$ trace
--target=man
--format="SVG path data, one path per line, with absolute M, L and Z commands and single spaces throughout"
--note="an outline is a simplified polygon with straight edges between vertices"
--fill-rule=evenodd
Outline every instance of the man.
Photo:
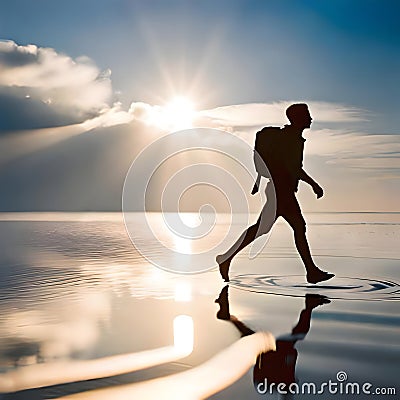
M 294 232 L 295 243 L 306 270 L 306 278 L 309 283 L 318 283 L 332 278 L 335 274 L 328 273 L 318 268 L 313 261 L 306 236 L 306 225 L 296 195 L 299 179 L 309 184 L 318 198 L 323 197 L 323 189 L 303 170 L 303 153 L 305 140 L 302 136 L 304 129 L 310 128 L 312 119 L 306 104 L 301 103 L 289 106 L 286 111 L 286 115 L 291 123 L 279 131 L 279 147 L 273 150 L 275 160 L 273 164 L 269 166 L 272 182 L 268 183 L 266 191 L 267 201 L 256 223 L 248 228 L 225 254 L 219 255 L 216 258 L 222 278 L 229 282 L 229 270 L 231 262 L 235 255 L 261 235 L 269 232 L 277 218 L 281 216 L 288 222 Z

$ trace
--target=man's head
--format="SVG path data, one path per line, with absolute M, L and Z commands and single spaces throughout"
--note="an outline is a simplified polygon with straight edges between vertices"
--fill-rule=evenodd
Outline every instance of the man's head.
M 290 122 L 292 126 L 297 128 L 302 129 L 310 128 L 312 120 L 311 116 L 309 112 L 307 104 L 303 103 L 296 103 L 298 104 L 293 104 L 288 107 L 286 111 L 286 115 Z

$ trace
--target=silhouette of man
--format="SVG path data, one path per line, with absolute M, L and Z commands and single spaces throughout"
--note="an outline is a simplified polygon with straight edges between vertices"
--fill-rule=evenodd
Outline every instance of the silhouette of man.
M 272 150 L 274 157 L 274 163 L 268 166 L 272 180 L 267 185 L 266 191 L 267 201 L 256 223 L 245 230 L 231 248 L 225 253 L 216 257 L 221 276 L 225 281 L 229 281 L 229 270 L 231 262 L 235 256 L 239 252 L 258 237 L 269 232 L 277 218 L 281 216 L 288 222 L 294 232 L 295 244 L 306 269 L 306 278 L 308 282 L 313 284 L 333 278 L 334 274 L 323 271 L 317 267 L 312 258 L 306 236 L 306 225 L 296 195 L 299 179 L 309 184 L 318 198 L 323 197 L 323 189 L 303 170 L 303 153 L 305 140 L 302 135 L 304 129 L 310 128 L 312 120 L 307 104 L 293 104 L 287 108 L 286 115 L 291 125 L 285 125 L 278 133 L 277 147 Z M 260 175 L 255 183 L 259 184 Z
M 298 354 L 295 345 L 298 340 L 303 340 L 310 330 L 312 311 L 317 307 L 325 304 L 329 304 L 330 300 L 325 296 L 317 294 L 306 294 L 305 299 L 305 307 L 301 312 L 297 323 L 290 333 L 279 336 L 276 340 L 276 350 L 259 354 L 256 361 L 253 371 L 253 382 L 256 389 L 260 394 L 265 394 L 269 390 L 271 393 L 279 384 L 281 389 L 288 393 L 288 389 L 291 384 L 296 382 L 296 377 L 295 370 Z M 230 314 L 228 295 L 228 284 L 222 290 L 218 298 L 214 301 L 219 304 L 220 308 L 216 315 L 218 319 L 230 321 L 238 330 L 243 338 L 256 332 L 247 326 L 236 317 Z

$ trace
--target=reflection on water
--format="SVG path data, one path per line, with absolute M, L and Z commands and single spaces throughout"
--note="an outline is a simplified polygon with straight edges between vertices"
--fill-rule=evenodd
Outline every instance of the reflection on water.
M 184 315 L 180 315 L 175 318 L 173 322 L 174 332 L 174 346 L 176 350 L 179 354 L 188 355 L 193 351 L 194 334 L 193 325 L 193 320 L 190 316 Z
M 17 375 L 26 368 L 50 367 L 56 363 L 96 362 L 102 359 L 141 353 L 171 347 L 172 343 L 191 354 L 178 361 L 167 360 L 161 365 L 154 359 L 153 367 L 127 374 L 107 378 L 21 391 L 5 395 L 6 399 L 30 399 L 55 398 L 92 389 L 107 388 L 122 384 L 144 383 L 170 374 L 175 385 L 186 371 L 206 371 L 206 362 L 238 342 L 242 334 L 236 325 L 214 318 L 218 306 L 214 302 L 215 294 L 220 292 L 222 283 L 217 271 L 191 276 L 174 275 L 150 266 L 131 245 L 120 216 L 111 214 L 87 214 L 16 215 L 3 214 L 0 219 L 0 373 Z M 298 320 L 300 311 L 307 309 L 304 298 L 307 293 L 318 293 L 340 298 L 312 313 L 312 327 L 305 340 L 297 341 L 296 377 L 301 380 L 321 382 L 336 376 L 337 371 L 344 370 L 354 380 L 371 382 L 377 386 L 389 386 L 397 383 L 399 354 L 398 301 L 364 301 L 368 299 L 386 299 L 386 292 L 398 289 L 390 284 L 400 281 L 398 272 L 400 225 L 393 222 L 393 216 L 368 216 L 367 223 L 360 224 L 361 216 L 328 216 L 329 225 L 323 225 L 323 215 L 314 216 L 309 220 L 316 225 L 310 234 L 316 260 L 340 276 L 352 276 L 354 280 L 331 282 L 340 288 L 309 289 L 300 275 L 304 271 L 292 244 L 292 233 L 284 224 L 277 224 L 267 246 L 254 261 L 241 254 L 232 266 L 232 280 L 247 283 L 246 291 L 230 287 L 230 306 L 242 325 L 257 332 L 271 331 L 277 338 Z M 210 398 L 215 399 L 259 399 L 252 383 L 252 369 L 241 378 L 230 379 L 228 387 Z M 225 372 L 231 376 L 238 361 L 230 361 Z M 229 382 L 220 378 L 219 390 Z M 340 297 L 331 295 L 339 289 Z M 172 329 L 174 321 L 178 321 L 176 330 Z M 150 251 L 161 252 L 156 246 Z
M 283 276 L 270 276 L 251 274 L 238 275 L 231 281 L 231 285 L 236 287 L 255 292 L 277 294 L 285 296 L 298 296 L 302 297 L 307 293 L 323 293 L 333 299 L 360 300 L 374 301 L 395 300 L 400 300 L 400 286 L 398 283 L 386 280 L 374 280 L 366 278 L 335 277 L 327 283 L 315 285 L 303 283 L 304 277 L 295 275 Z
M 249 337 L 243 338 L 234 343 L 204 363 L 184 372 L 135 384 L 129 384 L 116 387 L 97 390 L 65 397 L 65 399 L 84 400 L 104 400 L 112 398 L 125 399 L 157 399 L 161 398 L 166 400 L 185 399 L 204 399 L 232 384 L 248 370 L 254 364 L 254 360 L 257 354 L 275 349 L 275 342 L 271 334 L 264 332 L 259 332 Z
M 305 294 L 304 309 L 300 313 L 298 322 L 289 334 L 279 336 L 276 341 L 276 348 L 259 354 L 255 363 L 253 371 L 253 382 L 258 394 L 274 393 L 279 384 L 280 392 L 288 392 L 291 384 L 297 382 L 295 371 L 298 353 L 295 347 L 297 341 L 304 339 L 310 330 L 312 311 L 319 306 L 331 303 L 327 297 L 316 294 Z M 235 316 L 231 315 L 228 296 L 228 285 L 221 292 L 216 302 L 220 308 L 217 314 L 217 318 L 231 322 L 238 330 L 242 337 L 256 334 L 255 332 Z
M 0 377 L 0 392 L 13 392 L 33 388 L 37 388 L 70 382 L 101 378 L 135 371 L 161 364 L 171 362 L 187 356 L 193 351 L 193 321 L 191 317 L 186 315 L 178 315 L 173 322 L 174 345 L 136 353 L 132 353 L 100 358 L 94 360 L 76 361 L 63 361 L 43 363 L 38 363 L 4 373 Z

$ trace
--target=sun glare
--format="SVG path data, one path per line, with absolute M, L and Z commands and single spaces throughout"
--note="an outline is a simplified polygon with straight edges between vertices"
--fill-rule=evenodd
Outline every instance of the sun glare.
M 179 96 L 174 98 L 165 105 L 165 112 L 169 125 L 172 130 L 179 130 L 191 128 L 193 125 L 193 120 L 195 113 L 193 102 L 189 99 L 183 96 Z

